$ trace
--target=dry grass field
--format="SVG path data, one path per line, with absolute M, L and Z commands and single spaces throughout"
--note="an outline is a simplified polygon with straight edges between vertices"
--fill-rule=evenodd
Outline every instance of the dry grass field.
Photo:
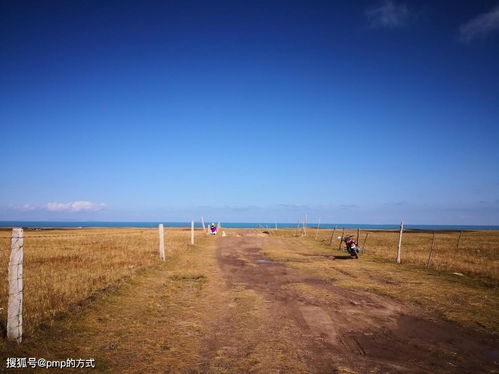
M 408 233 L 404 236 L 401 266 L 394 262 L 399 233 L 369 231 L 365 252 L 357 261 L 338 250 L 337 232 L 330 246 L 331 230 L 307 231 L 307 236 L 296 236 L 295 230 L 258 230 L 224 229 L 228 237 L 197 235 L 196 246 L 188 245 L 189 229 L 166 229 L 166 247 L 170 254 L 165 263 L 159 263 L 157 229 L 94 229 L 27 232 L 25 244 L 26 285 L 25 308 L 30 333 L 22 343 L 4 342 L 2 357 L 41 357 L 55 359 L 78 356 L 95 358 L 98 372 L 259 373 L 289 372 L 384 373 L 444 373 L 495 372 L 496 368 L 499 296 L 497 292 L 497 232 L 464 232 L 459 250 L 455 249 L 459 233 L 438 233 L 433 265 L 429 270 L 425 268 L 432 233 Z M 38 281 L 28 281 L 34 273 L 45 275 Z M 64 237 L 82 232 L 91 236 Z M 7 254 L 8 244 L 2 244 L 2 254 Z M 476 247 L 477 239 L 489 246 Z M 438 254 L 446 253 L 450 258 L 442 259 Z M 361 232 L 361 246 L 367 232 Z M 5 270 L 8 259 L 1 260 Z M 5 290 L 1 301 L 6 305 Z
M 40 324 L 51 324 L 54 318 L 85 303 L 107 288 L 113 287 L 143 269 L 159 263 L 159 246 L 158 229 L 118 228 L 89 229 L 24 230 L 24 277 L 23 326 L 24 336 L 29 336 Z M 8 267 L 10 252 L 10 231 L 4 230 L 0 232 L 0 279 L 4 280 L 0 284 L 0 321 L 4 329 L 7 320 L 8 278 Z M 191 232 L 187 229 L 167 229 L 165 231 L 165 248 L 168 253 L 183 251 L 188 247 Z
M 435 243 L 430 268 L 435 270 L 457 272 L 478 278 L 497 287 L 499 280 L 499 231 L 484 231 L 465 231 L 461 232 L 441 231 L 435 232 Z M 359 237 L 359 246 L 364 249 L 363 256 L 367 258 L 390 262 L 395 261 L 399 235 L 399 231 L 361 230 Z M 433 240 L 433 232 L 410 230 L 403 232 L 401 258 L 402 264 L 426 267 L 429 253 Z M 320 229 L 317 236 L 317 241 L 327 246 L 331 238 L 332 230 Z M 273 235 L 286 236 L 301 236 L 302 232 L 292 229 L 272 231 Z M 342 235 L 342 229 L 338 228 L 335 233 L 331 245 L 332 249 L 338 248 L 339 244 L 338 236 Z M 307 231 L 307 238 L 314 241 L 318 230 L 310 227 Z M 356 238 L 357 230 L 345 230 L 344 235 L 351 235 Z M 459 249 L 457 246 L 459 240 Z
M 97 228 L 90 229 L 26 230 L 24 242 L 24 335 L 29 336 L 40 324 L 50 324 L 55 317 L 80 306 L 106 288 L 115 286 L 135 273 L 145 268 L 159 263 L 158 254 L 158 230 L 154 228 Z M 459 272 L 484 282 L 489 286 L 496 287 L 499 282 L 499 231 L 464 231 L 457 248 L 460 232 L 437 232 L 430 269 L 441 271 Z M 361 230 L 359 243 L 363 250 L 363 259 L 386 262 L 393 262 L 395 258 L 399 232 L 391 231 Z M 402 246 L 402 264 L 425 267 L 433 238 L 432 232 L 404 232 Z M 4 230 L 0 232 L 0 278 L 6 280 L 0 284 L 0 319 L 3 329 L 6 323 L 8 288 L 7 278 L 10 249 L 10 231 Z M 323 248 L 337 249 L 339 244 L 338 236 L 342 234 L 341 228 L 336 230 L 330 245 L 332 230 L 308 228 L 305 240 L 318 242 Z M 185 251 L 188 247 L 189 229 L 167 229 L 165 235 L 166 251 Z M 270 230 L 274 237 L 301 237 L 302 232 L 294 229 Z M 356 236 L 356 230 L 345 230 L 344 235 Z

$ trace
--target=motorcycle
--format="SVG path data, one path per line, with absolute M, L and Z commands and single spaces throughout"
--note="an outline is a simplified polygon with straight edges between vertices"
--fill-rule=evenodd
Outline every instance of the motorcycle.
M 360 250 L 360 246 L 359 248 L 358 245 L 352 238 L 347 236 L 341 240 L 344 241 L 346 245 L 346 249 L 352 258 L 358 259 L 358 255 Z

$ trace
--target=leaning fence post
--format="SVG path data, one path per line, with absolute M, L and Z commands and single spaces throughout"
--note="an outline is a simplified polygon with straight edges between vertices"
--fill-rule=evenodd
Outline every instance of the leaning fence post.
M 302 236 L 307 236 L 306 231 L 307 220 L 307 216 L 306 214 L 303 222 L 303 227 Z
M 318 235 L 320 226 L 320 217 L 319 219 L 319 223 L 318 221 L 317 229 L 314 240 L 317 240 Z
M 459 249 L 460 244 L 463 232 L 464 231 L 460 231 L 459 237 L 457 242 L 456 249 Z
M 342 227 L 342 232 L 339 244 L 338 250 L 341 250 L 342 240 L 343 242 L 344 233 L 345 229 L 343 228 Z
M 335 226 L 331 235 L 329 243 L 330 247 L 332 245 L 332 241 L 335 234 L 336 228 L 336 226 Z
M 401 251 L 402 239 L 404 223 L 402 222 L 401 221 L 400 228 L 399 239 L 397 251 L 397 256 L 396 261 L 399 265 L 401 261 Z
M 357 228 L 356 242 L 357 244 L 359 243 L 360 229 L 361 228 Z
M 369 232 L 367 232 L 364 241 L 362 248 L 364 250 L 364 254 L 366 251 L 366 244 L 369 234 Z
M 165 261 L 165 257 L 164 238 L 164 231 L 163 224 L 159 224 L 159 228 L 158 226 L 159 232 L 159 251 L 160 259 L 164 261 Z
M 206 229 L 204 219 L 204 217 L 201 217 L 201 221 L 203 229 L 203 232 L 206 233 Z
M 432 253 L 434 248 L 435 240 L 435 232 L 433 232 L 433 236 L 431 248 L 429 254 L 429 256 L 427 261 L 426 268 L 430 268 L 429 267 L 431 263 L 432 257 Z
M 191 245 L 194 245 L 194 221 L 191 221 Z
M 11 340 L 16 340 L 19 344 L 22 340 L 22 313 L 23 291 L 23 228 L 12 228 L 11 250 L 9 268 L 9 287 L 8 310 L 7 333 L 7 338 Z

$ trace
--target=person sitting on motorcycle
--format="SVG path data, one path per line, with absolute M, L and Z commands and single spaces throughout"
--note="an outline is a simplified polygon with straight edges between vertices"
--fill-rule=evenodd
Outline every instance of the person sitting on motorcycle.
M 217 233 L 217 227 L 213 222 L 210 226 L 210 234 L 212 235 L 216 235 Z
M 352 236 L 349 235 L 343 238 L 344 243 L 345 242 L 347 251 L 352 257 L 357 258 L 358 258 L 358 251 L 357 246 L 358 244 L 353 240 Z

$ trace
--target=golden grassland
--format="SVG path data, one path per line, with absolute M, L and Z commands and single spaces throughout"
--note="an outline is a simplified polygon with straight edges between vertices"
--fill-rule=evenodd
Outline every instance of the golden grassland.
M 187 246 L 186 250 L 174 252 L 164 264 L 149 267 L 128 281 L 102 294 L 86 307 L 55 321 L 52 329 L 39 329 L 21 344 L 5 341 L 3 351 L 5 357 L 42 357 L 52 360 L 63 360 L 69 357 L 95 357 L 97 372 L 142 373 L 199 373 L 203 372 L 218 373 L 278 372 L 284 368 L 286 372 L 306 372 L 306 368 L 284 334 L 295 333 L 294 340 L 300 339 L 299 330 L 281 327 L 280 322 L 269 318 L 267 302 L 262 296 L 242 283 L 228 287 L 214 255 L 217 237 L 199 236 L 195 246 Z M 82 369 L 65 369 L 70 372 Z
M 463 231 L 461 235 L 459 231 L 435 231 L 435 244 L 431 261 L 430 268 L 435 270 L 457 272 L 478 278 L 497 286 L 499 279 L 499 230 L 485 230 L 481 231 Z M 390 262 L 395 260 L 399 237 L 399 231 L 365 230 L 360 230 L 358 243 L 363 250 L 363 256 L 367 258 Z M 401 262 L 402 264 L 426 267 L 433 238 L 433 233 L 428 231 L 414 231 L 404 231 L 402 239 Z M 316 240 L 326 246 L 329 245 L 333 230 L 308 228 L 306 238 L 310 240 Z M 285 237 L 293 236 L 302 237 L 302 230 L 283 229 L 275 231 L 271 229 L 271 234 Z M 332 250 L 339 247 L 338 237 L 342 235 L 342 228 L 336 230 L 331 245 Z M 344 235 L 351 235 L 356 238 L 357 230 L 344 230 Z M 457 246 L 459 240 L 459 249 Z
M 23 324 L 24 336 L 29 335 L 42 324 L 50 324 L 55 317 L 80 306 L 103 290 L 116 285 L 148 267 L 159 263 L 159 240 L 158 229 L 116 228 L 97 228 L 93 229 L 24 230 L 23 294 Z M 0 321 L 5 328 L 7 316 L 8 284 L 8 266 L 10 254 L 10 231 L 2 230 L 0 234 L 0 277 L 3 281 L 0 286 Z M 187 229 L 173 229 L 165 228 L 165 247 L 167 255 L 187 250 L 191 232 Z
M 360 287 L 440 311 L 442 315 L 460 322 L 473 321 L 491 330 L 499 330 L 494 308 L 499 307 L 498 298 L 499 231 L 464 231 L 457 249 L 459 232 L 437 232 L 430 270 L 425 268 L 432 239 L 432 232 L 405 232 L 402 241 L 402 265 L 394 264 L 398 239 L 398 231 L 361 231 L 359 243 L 364 249 L 361 257 L 362 267 L 354 261 L 345 261 L 336 267 L 325 260 L 309 261 L 311 254 L 346 254 L 337 251 L 341 230 L 337 230 L 330 245 L 332 230 L 317 230 L 309 228 L 305 237 L 292 229 L 267 230 L 274 237 L 280 237 L 288 242 L 285 248 L 265 249 L 265 254 L 272 258 L 288 261 L 290 265 L 326 275 L 332 280 L 346 287 Z M 51 325 L 56 317 L 85 304 L 104 290 L 115 287 L 139 272 L 160 264 L 158 252 L 158 229 L 120 228 L 77 229 L 25 231 L 24 252 L 24 286 L 23 325 L 26 338 L 42 325 Z M 0 287 L 0 319 L 2 326 L 6 324 L 8 289 L 7 275 L 10 250 L 10 231 L 0 231 L 0 275 L 4 280 Z M 167 254 L 183 254 L 189 247 L 190 229 L 165 229 L 165 243 Z M 240 230 L 261 235 L 263 230 Z M 204 237 L 197 229 L 197 242 Z M 356 235 L 356 230 L 347 230 L 345 234 Z M 239 231 L 224 229 L 230 235 Z M 465 276 L 455 276 L 452 272 L 459 272 Z
M 26 271 L 41 271 L 44 260 L 65 255 L 94 256 L 92 267 L 58 264 L 59 278 L 53 273 L 51 294 L 65 294 L 64 275 L 79 269 L 82 280 L 80 294 L 58 306 L 57 313 L 65 313 L 65 318 L 54 318 L 54 314 L 36 314 L 40 307 L 31 303 L 29 319 L 37 316 L 38 325 L 51 324 L 52 328 L 39 328 L 31 321 L 30 334 L 22 344 L 4 341 L 3 352 L 10 357 L 44 357 L 48 359 L 63 359 L 76 356 L 95 358 L 98 365 L 97 371 L 130 373 L 135 372 L 276 372 L 284 367 L 286 372 L 307 372 L 291 343 L 300 339 L 301 331 L 269 314 L 268 300 L 249 286 L 237 283 L 228 286 L 215 256 L 217 238 L 197 232 L 195 247 L 188 245 L 189 230 L 165 229 L 166 248 L 170 255 L 164 263 L 158 260 L 157 229 L 91 229 L 78 231 L 59 230 L 58 234 L 91 233 L 100 244 L 100 252 L 95 250 L 97 243 L 76 247 L 83 238 L 71 237 L 63 246 L 60 239 L 37 254 L 32 244 L 39 232 L 26 232 L 25 252 L 32 251 L 31 256 L 36 262 L 26 260 Z M 408 264 L 404 257 L 412 248 L 408 245 L 403 248 L 402 265 L 395 264 L 395 250 L 398 239 L 397 233 L 376 233 L 368 238 L 367 253 L 358 260 L 342 260 L 324 256 L 339 256 L 347 254 L 338 250 L 338 239 L 329 246 L 330 230 L 320 231 L 316 241 L 314 231 L 308 230 L 306 237 L 296 236 L 294 230 L 257 230 L 224 229 L 228 235 L 256 235 L 255 241 L 262 239 L 262 256 L 328 281 L 334 286 L 363 290 L 389 296 L 406 304 L 414 304 L 434 318 L 436 313 L 451 321 L 492 332 L 499 332 L 499 296 L 493 283 L 496 278 L 473 271 L 461 276 L 453 275 L 451 270 L 426 269 L 423 263 Z M 322 288 L 299 282 L 285 285 L 307 300 L 327 304 L 335 302 L 336 295 Z M 368 245 L 372 237 L 381 239 L 387 234 L 390 241 L 385 254 L 381 248 L 378 253 Z M 73 307 L 90 298 L 94 300 L 83 308 L 67 313 Z M 33 282 L 30 287 L 44 296 L 47 292 Z M 99 277 L 112 271 L 116 276 L 106 282 Z M 497 261 L 497 246 L 486 254 Z M 107 258 L 107 263 L 96 263 L 100 257 Z M 100 286 L 93 285 L 93 279 L 100 279 Z M 457 234 L 449 235 L 449 245 Z M 6 296 L 2 296 L 2 308 L 6 303 Z M 40 304 L 45 296 L 34 299 Z M 57 231 L 42 233 L 48 237 Z M 2 267 L 9 261 L 2 257 Z M 467 243 L 465 232 L 461 243 Z M 425 259 L 423 243 L 421 259 Z M 103 255 L 114 250 L 114 255 Z M 213 353 L 210 347 L 218 347 Z

